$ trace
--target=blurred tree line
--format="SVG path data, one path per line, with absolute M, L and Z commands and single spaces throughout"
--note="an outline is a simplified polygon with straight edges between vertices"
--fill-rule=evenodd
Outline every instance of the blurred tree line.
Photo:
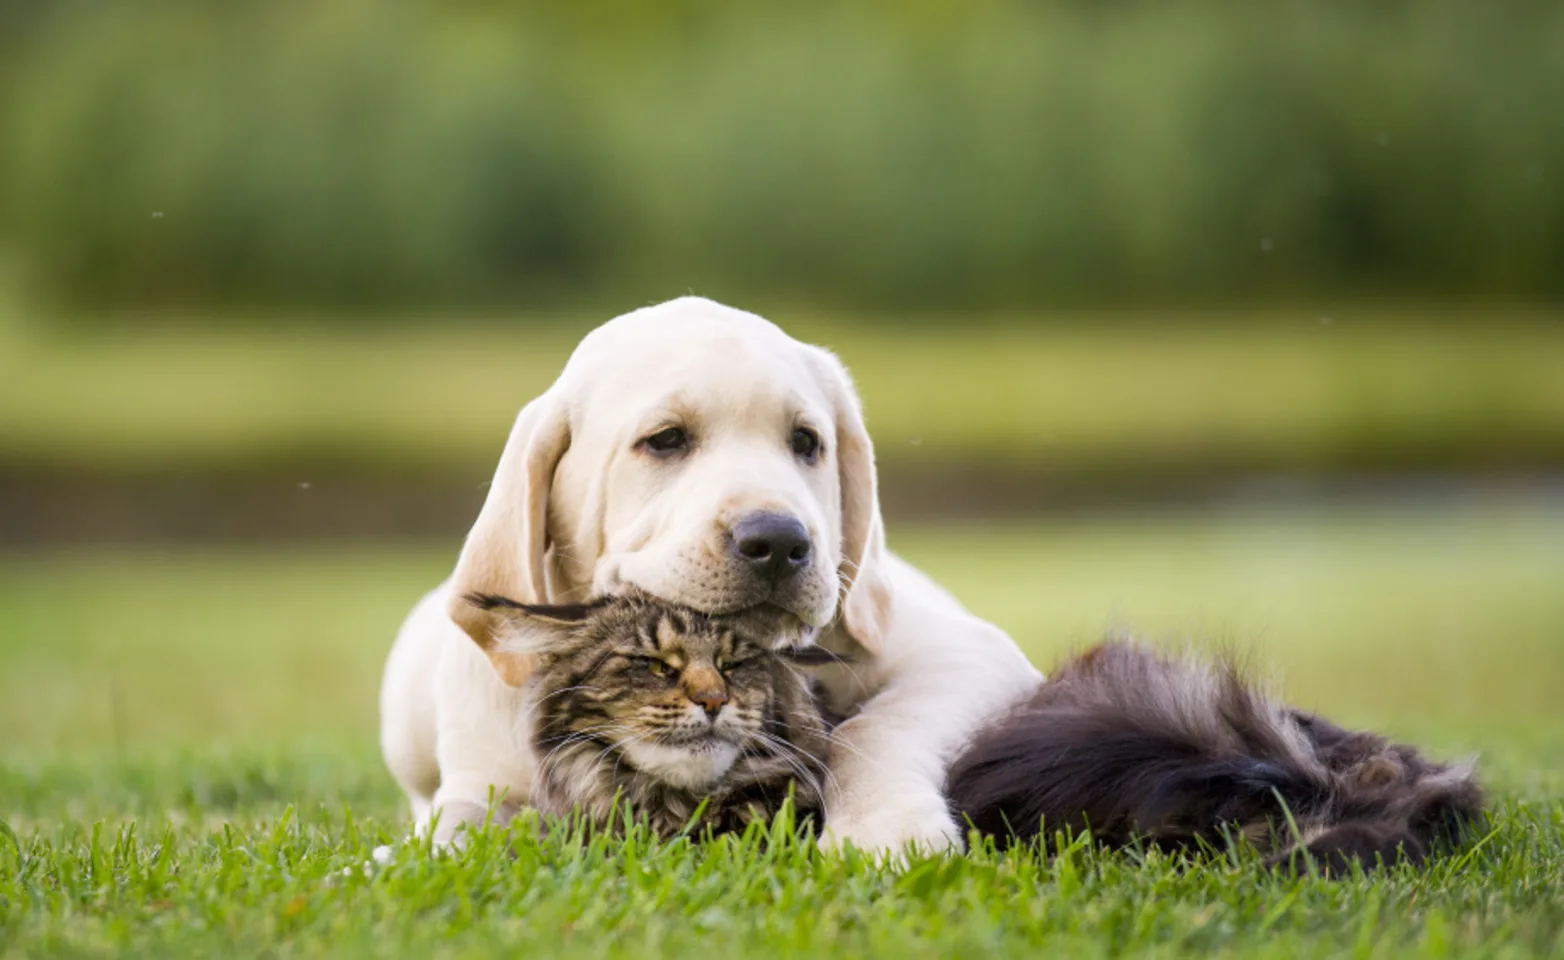
M 1388 0 L 999 2 L 867 4 L 584 1 L 576 4 L 319 0 L 142 3 L 101 0 L 4 0 L 0 19 L 0 248 L 33 293 L 70 306 L 535 306 L 598 299 L 624 305 L 693 290 L 737 301 L 801 300 L 854 309 L 1024 309 L 1063 305 L 1283 301 L 1324 296 L 1547 300 L 1564 291 L 1564 5 L 1554 1 Z

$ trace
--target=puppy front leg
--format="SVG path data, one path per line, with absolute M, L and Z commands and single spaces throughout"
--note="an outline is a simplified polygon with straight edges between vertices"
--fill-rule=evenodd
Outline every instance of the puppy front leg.
M 527 690 L 504 683 L 486 657 L 464 635 L 453 633 L 436 669 L 435 752 L 440 780 L 429 807 L 429 817 L 436 822 L 433 841 L 437 846 L 465 846 L 465 836 L 488 822 L 504 826 L 530 799 L 534 783 L 535 759 L 530 737 L 530 707 Z
M 436 824 L 432 841 L 436 847 L 465 848 L 471 833 L 487 825 L 504 828 L 525 805 L 525 797 L 514 793 L 510 789 L 491 783 L 492 777 L 477 772 L 458 772 L 440 786 L 431 805 L 430 822 Z M 426 823 L 420 825 L 420 832 L 428 827 Z
M 968 614 L 909 603 L 898 606 L 897 621 L 880 656 L 860 667 L 877 689 L 854 716 L 834 731 L 822 845 L 832 849 L 847 844 L 879 855 L 899 853 L 909 846 L 931 853 L 959 846 L 964 835 L 945 802 L 944 783 L 949 764 L 981 728 L 1000 716 L 1036 689 L 1042 677 L 1004 632 Z

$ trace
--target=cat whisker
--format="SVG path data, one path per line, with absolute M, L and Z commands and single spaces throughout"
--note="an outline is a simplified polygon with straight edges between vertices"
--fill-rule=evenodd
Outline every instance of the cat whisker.
M 821 736 L 829 743 L 833 750 L 841 749 L 852 754 L 858 758 L 877 763 L 878 761 L 850 742 L 840 738 L 835 731 L 826 730 L 821 732 Z
M 851 661 L 847 659 L 840 659 L 833 665 L 842 669 L 849 675 L 855 685 L 863 686 L 861 678 Z M 778 658 L 777 662 L 785 669 L 799 682 L 807 687 L 810 682 L 810 678 L 784 659 Z
M 556 690 L 534 700 L 526 706 L 526 715 L 530 719 L 537 709 L 552 699 L 572 692 L 597 691 L 602 688 L 591 685 L 576 685 Z
M 776 758 L 788 765 L 795 773 L 797 779 L 806 783 L 813 789 L 818 791 L 822 786 L 820 780 L 821 776 L 834 788 L 836 784 L 836 779 L 824 762 L 823 758 L 817 757 L 798 746 L 759 730 L 754 735 L 756 739 L 771 747 Z
M 595 741 L 597 733 L 606 732 L 612 734 L 624 729 L 620 724 L 604 724 L 577 731 L 573 731 L 551 749 L 549 753 L 539 762 L 538 769 L 540 778 L 547 776 L 556 757 L 561 751 L 576 744 Z
M 621 766 L 624 760 L 627 747 L 646 742 L 649 737 L 649 733 L 636 733 L 631 730 L 632 736 L 614 743 L 614 748 L 617 755 L 610 775 L 617 777 Z

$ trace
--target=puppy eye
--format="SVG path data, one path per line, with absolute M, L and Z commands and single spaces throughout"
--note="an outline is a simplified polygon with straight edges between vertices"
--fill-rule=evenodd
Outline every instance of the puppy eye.
M 677 427 L 667 427 L 652 434 L 642 439 L 639 444 L 655 455 L 665 456 L 688 450 L 689 438 L 687 433 L 684 429 Z
M 820 452 L 821 444 L 818 434 L 809 428 L 799 427 L 794 430 L 791 437 L 791 447 L 794 454 L 811 462 L 817 458 Z

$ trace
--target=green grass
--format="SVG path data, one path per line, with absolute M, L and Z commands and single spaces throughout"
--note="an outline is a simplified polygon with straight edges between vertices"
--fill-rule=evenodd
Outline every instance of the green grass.
M 900 872 L 778 841 L 576 843 L 515 828 L 515 860 L 487 847 L 446 859 L 404 843 L 400 804 L 374 750 L 375 689 L 380 662 L 402 610 L 449 566 L 456 545 L 263 551 L 205 548 L 15 556 L 0 561 L 0 855 L 0 956 L 130 951 L 160 955 L 422 953 L 570 956 L 1000 955 L 1524 956 L 1558 954 L 1564 929 L 1564 590 L 1564 509 L 1557 502 L 1428 504 L 1383 511 L 1340 509 L 1062 520 L 998 527 L 927 527 L 894 531 L 894 544 L 1019 638 L 1039 663 L 1115 627 L 1167 640 L 1234 645 L 1275 670 L 1291 700 L 1413 739 L 1444 755 L 1478 750 L 1498 801 L 1495 831 L 1476 849 L 1427 871 L 1337 883 L 1272 879 L 1242 859 L 1183 869 L 1165 859 L 1103 856 L 1078 848 L 1050 861 L 1019 854 L 921 861 Z M 365 863 L 380 844 L 395 848 L 391 864 Z
M 835 347 L 855 373 L 887 469 L 986 461 L 1034 470 L 1103 472 L 1165 467 L 1291 469 L 1387 467 L 1438 468 L 1564 464 L 1564 379 L 1557 375 L 1564 330 L 1548 312 L 1474 311 L 1461 314 L 1375 309 L 1338 311 L 1326 325 L 1314 314 L 1271 314 L 1252 323 L 1190 324 L 1187 318 L 1147 313 L 1137 327 L 1102 330 L 1086 322 L 1056 328 L 1016 322 L 973 326 L 973 317 L 912 326 L 845 324 L 817 315 L 779 317 L 799 336 Z M 552 381 L 581 332 L 600 319 L 573 317 L 481 325 L 444 323 L 362 329 L 256 325 L 227 333 L 165 325 L 130 334 L 44 337 L 19 321 L 0 327 L 0 463 L 69 471 L 152 472 L 343 464 L 372 469 L 485 476 L 518 408 Z

